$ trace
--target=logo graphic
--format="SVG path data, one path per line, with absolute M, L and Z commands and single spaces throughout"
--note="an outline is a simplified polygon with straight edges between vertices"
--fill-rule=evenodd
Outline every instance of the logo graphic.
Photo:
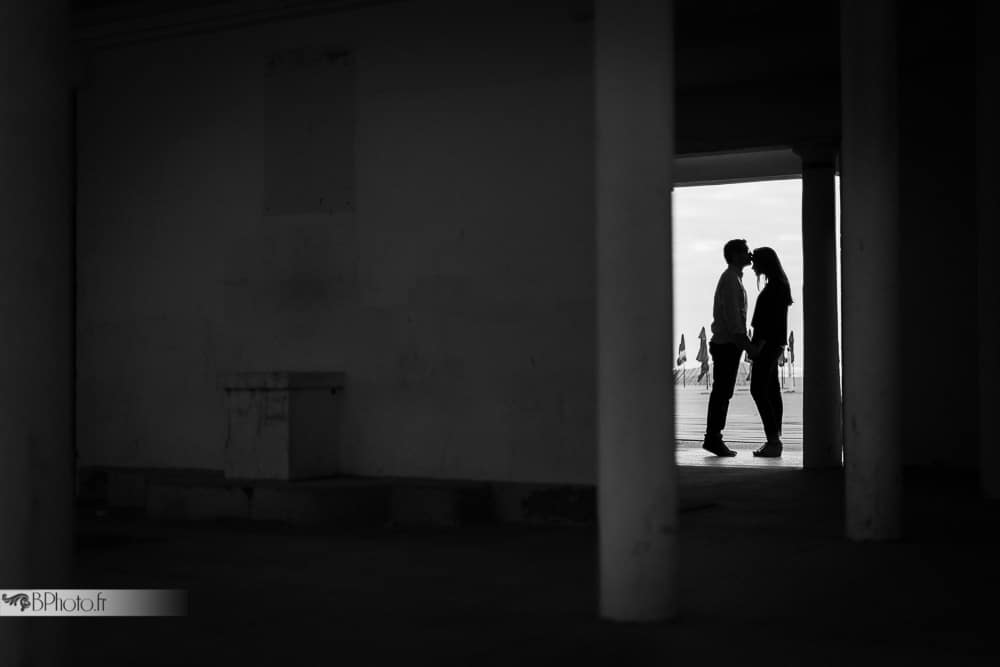
M 12 606 L 18 604 L 20 605 L 20 609 L 22 612 L 29 607 L 31 603 L 27 594 L 23 593 L 17 593 L 19 594 L 12 595 L 2 594 L 2 601 Z
M 0 617 L 23 617 L 46 616 L 72 617 L 95 616 L 185 616 L 187 612 L 187 591 L 171 589 L 44 589 L 36 590 L 14 589 L 0 589 Z

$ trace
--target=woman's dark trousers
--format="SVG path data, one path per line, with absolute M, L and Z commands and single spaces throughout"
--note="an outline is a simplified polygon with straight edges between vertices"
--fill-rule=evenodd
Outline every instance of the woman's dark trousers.
M 766 437 L 768 441 L 778 440 L 781 432 L 781 422 L 783 414 L 783 406 L 778 375 L 778 361 L 783 348 L 766 346 L 753 364 L 750 387 L 751 394 L 757 406 L 761 419 Z

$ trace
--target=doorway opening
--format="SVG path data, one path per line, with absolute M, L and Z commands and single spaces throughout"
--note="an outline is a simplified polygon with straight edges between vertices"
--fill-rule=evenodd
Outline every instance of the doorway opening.
M 678 185 L 673 192 L 673 231 L 675 427 L 678 465 L 802 467 L 803 389 L 809 377 L 802 352 L 807 342 L 803 327 L 802 176 L 791 174 L 767 179 L 705 184 Z M 783 410 L 782 429 L 783 452 L 781 458 L 763 459 L 751 455 L 765 440 L 759 414 L 748 389 L 753 366 L 743 356 L 723 435 L 728 445 L 739 453 L 733 458 L 718 458 L 701 449 L 712 378 L 712 361 L 707 349 L 710 337 L 715 286 L 726 267 L 722 247 L 729 239 L 746 239 L 751 250 L 765 245 L 776 250 L 791 284 L 793 303 L 788 312 L 789 345 L 779 366 Z M 747 320 L 749 325 L 764 280 L 758 281 L 750 266 L 744 269 L 743 282 L 747 296 Z M 837 181 L 837 234 L 839 239 L 839 185 Z

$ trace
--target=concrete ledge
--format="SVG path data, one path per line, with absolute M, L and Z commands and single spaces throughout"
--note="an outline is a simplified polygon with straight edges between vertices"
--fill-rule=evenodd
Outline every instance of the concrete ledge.
M 382 484 L 347 484 L 325 486 L 320 485 L 292 487 L 288 488 L 268 487 L 257 487 L 253 489 L 250 505 L 250 518 L 256 520 L 275 520 L 300 525 L 324 525 L 347 526 L 384 525 L 390 518 L 390 488 Z
M 406 526 L 454 526 L 493 522 L 495 518 L 491 485 L 484 482 L 466 482 L 443 480 L 396 480 L 392 487 L 391 514 L 393 522 Z
M 339 477 L 304 481 L 228 479 L 219 471 L 122 468 L 84 468 L 79 471 L 80 493 L 77 498 L 79 507 L 145 511 L 150 517 L 191 520 L 230 518 L 287 522 L 300 525 L 350 526 L 381 526 L 389 523 L 411 527 L 448 527 L 499 522 L 515 523 L 583 525 L 595 523 L 596 494 L 593 486 L 425 479 Z
M 227 519 L 238 518 L 245 519 L 250 517 L 250 507 L 249 494 L 244 489 L 236 487 L 199 486 L 188 486 L 154 482 L 148 486 L 146 510 L 149 515 L 156 518 L 179 519 Z
M 596 523 L 596 488 L 592 486 L 576 485 L 553 485 L 518 483 L 499 483 L 494 485 L 494 501 L 497 517 L 500 521 L 514 523 L 585 525 Z
M 121 511 L 138 511 L 157 518 L 188 519 L 236 518 L 333 527 L 383 526 L 387 524 L 409 527 L 449 527 L 493 523 L 548 525 L 592 525 L 596 523 L 596 487 L 585 485 L 400 478 L 372 478 L 340 477 L 303 481 L 225 479 L 221 471 L 111 468 L 86 468 L 79 471 L 78 507 Z M 793 468 L 763 468 L 711 467 L 712 482 L 703 481 L 697 485 L 683 484 L 696 468 L 680 468 L 681 486 L 686 488 L 680 500 L 680 512 L 700 511 L 718 506 L 714 488 L 723 481 L 747 476 L 765 483 L 769 475 L 793 472 Z

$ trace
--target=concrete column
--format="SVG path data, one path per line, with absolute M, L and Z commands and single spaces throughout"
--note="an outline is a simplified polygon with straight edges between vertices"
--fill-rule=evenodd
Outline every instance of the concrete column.
M 808 380 L 803 383 L 803 455 L 805 468 L 840 467 L 842 462 L 843 442 L 840 374 L 839 325 L 837 316 L 836 223 L 834 170 L 834 146 L 830 144 L 812 144 L 795 148 L 802 159 L 802 238 L 804 269 L 803 299 L 804 331 L 802 350 Z
M 898 196 L 897 75 L 896 7 L 892 0 L 843 0 L 841 5 L 842 111 L 841 189 L 842 193 L 842 283 L 844 426 L 847 537 L 856 540 L 878 540 L 898 538 L 901 532 L 901 491 L 900 354 L 898 348 L 902 331 L 899 320 L 900 302 Z
M 978 223 L 978 289 L 979 395 L 979 434 L 981 454 L 981 481 L 983 493 L 987 498 L 1000 499 L 1000 442 L 997 425 L 993 418 L 1000 401 L 1000 349 L 1000 290 L 997 283 L 996 254 L 1000 244 L 1000 193 L 997 186 L 1000 176 L 996 161 L 1000 151 L 1000 130 L 997 123 L 1000 112 L 1000 51 L 997 47 L 995 29 L 998 11 L 992 2 L 979 1 L 977 5 L 976 62 L 976 203 Z
M 71 376 L 70 255 L 69 91 L 65 60 L 69 45 L 69 4 L 62 0 L 0 1 L 0 369 L 0 542 L 0 589 L 66 588 L 71 560 L 73 462 L 69 429 Z M 60 665 L 60 624 L 56 618 L 24 622 L 5 619 L 0 624 L 0 665 Z
M 598 0 L 595 12 L 596 153 L 598 372 L 598 497 L 601 616 L 618 621 L 649 621 L 669 618 L 676 613 L 677 490 L 674 442 L 672 360 L 671 207 L 674 103 L 672 1 L 642 0 L 626 3 Z

